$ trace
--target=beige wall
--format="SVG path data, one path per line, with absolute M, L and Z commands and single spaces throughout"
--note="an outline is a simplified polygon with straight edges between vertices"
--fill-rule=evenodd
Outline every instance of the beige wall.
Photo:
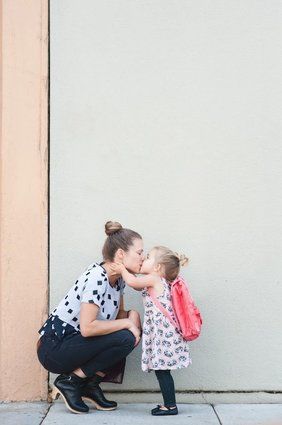
M 0 339 L 1 343 L 0 354 L 0 400 L 35 400 L 47 397 L 47 374 L 38 363 L 35 351 L 35 345 L 38 338 L 37 330 L 46 316 L 48 296 L 48 253 L 47 249 L 48 237 L 47 219 L 48 201 L 48 146 L 47 142 L 48 130 L 48 0 L 0 0 L 0 6 L 2 10 L 1 19 L 1 111 L 1 257 L 0 285 L 1 297 L 0 313 L 1 317 Z
M 175 374 L 177 390 L 230 391 L 282 391 L 281 301 L 282 297 L 280 253 L 282 249 L 281 196 L 282 167 L 281 86 L 281 43 L 282 35 L 281 2 L 276 1 L 170 0 L 137 1 L 125 0 L 91 1 L 67 0 L 52 0 L 51 5 L 51 256 L 50 280 L 52 308 L 57 303 L 87 264 L 100 258 L 104 239 L 103 224 L 108 219 L 116 219 L 144 235 L 145 249 L 160 243 L 191 256 L 191 265 L 182 272 L 192 284 L 192 292 L 203 314 L 204 323 L 202 337 L 191 344 L 193 367 Z M 141 372 L 139 347 L 129 357 L 123 386 L 110 386 L 117 391 L 158 389 L 155 377 Z M 142 310 L 140 295 L 126 289 L 126 305 Z

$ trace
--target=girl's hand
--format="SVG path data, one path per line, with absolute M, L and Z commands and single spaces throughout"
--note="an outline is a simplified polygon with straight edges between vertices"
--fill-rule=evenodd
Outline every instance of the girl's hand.
M 121 263 L 116 263 L 118 262 L 110 264 L 110 268 L 111 272 L 113 272 L 117 274 L 123 274 L 121 273 L 125 270 L 125 266 Z

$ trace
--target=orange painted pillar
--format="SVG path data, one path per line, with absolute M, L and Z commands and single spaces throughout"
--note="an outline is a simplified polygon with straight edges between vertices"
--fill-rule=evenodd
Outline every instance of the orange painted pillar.
M 35 347 L 38 336 L 37 331 L 47 314 L 48 304 L 48 0 L 0 0 L 1 15 L 0 34 L 1 54 L 0 58 L 1 70 L 1 149 L 0 170 L 1 174 L 0 187 L 1 204 L 0 209 L 1 252 L 0 263 L 0 377 L 0 400 L 38 400 L 47 398 L 47 374 L 37 360 Z

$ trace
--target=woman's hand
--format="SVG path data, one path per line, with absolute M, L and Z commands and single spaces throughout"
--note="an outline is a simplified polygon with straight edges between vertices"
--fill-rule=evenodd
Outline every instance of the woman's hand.
M 133 323 L 140 331 L 141 333 L 142 329 L 141 322 L 139 313 L 138 312 L 134 310 L 130 310 L 128 313 L 128 317 Z
M 140 341 L 142 333 L 142 328 L 141 323 L 140 316 L 138 312 L 134 310 L 130 310 L 128 313 L 128 317 L 129 319 L 138 330 L 139 332 L 139 338 L 135 345 L 136 347 Z
M 134 347 L 136 347 L 140 341 L 141 336 L 141 332 L 136 325 L 132 322 L 131 326 L 127 329 L 134 335 L 136 341 Z

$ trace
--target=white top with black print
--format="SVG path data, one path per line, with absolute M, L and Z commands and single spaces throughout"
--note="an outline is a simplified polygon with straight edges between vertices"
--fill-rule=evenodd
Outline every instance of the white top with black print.
M 56 336 L 60 333 L 62 337 L 65 332 L 62 328 L 66 328 L 70 329 L 70 325 L 76 331 L 80 332 L 80 314 L 81 302 L 95 304 L 99 306 L 99 310 L 97 316 L 97 320 L 115 320 L 119 311 L 120 303 L 120 299 L 124 292 L 125 283 L 121 277 L 117 280 L 116 284 L 112 287 L 109 281 L 106 271 L 102 265 L 104 263 L 94 263 L 88 267 L 71 288 L 65 297 L 53 311 L 48 319 L 39 331 L 41 336 L 47 333 L 54 332 Z

